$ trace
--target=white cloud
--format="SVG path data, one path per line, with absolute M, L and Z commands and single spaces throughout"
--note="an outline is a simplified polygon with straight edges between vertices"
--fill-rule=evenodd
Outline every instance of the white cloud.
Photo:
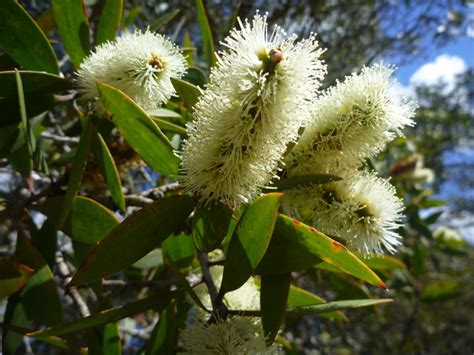
M 434 61 L 423 65 L 410 77 L 410 85 L 414 87 L 425 86 L 432 86 L 440 84 L 444 84 L 445 86 L 443 91 L 447 93 L 451 92 L 454 88 L 457 75 L 461 74 L 467 70 L 467 66 L 465 62 L 461 57 L 442 54 L 437 57 Z

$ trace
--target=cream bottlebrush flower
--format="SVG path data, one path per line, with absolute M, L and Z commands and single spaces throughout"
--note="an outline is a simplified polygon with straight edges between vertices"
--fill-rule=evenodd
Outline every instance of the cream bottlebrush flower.
M 105 43 L 97 47 L 95 51 L 83 61 L 77 74 L 77 81 L 78 91 L 82 94 L 83 98 L 95 102 L 95 111 L 100 114 L 105 114 L 105 109 L 98 99 L 99 95 L 95 81 L 102 81 L 119 89 L 128 95 L 145 110 L 156 108 L 167 101 L 176 93 L 170 79 L 172 77 L 179 78 L 183 76 L 186 70 L 185 60 L 178 47 L 163 36 L 148 30 L 144 32 L 137 31 L 125 34 L 114 41 Z
M 323 52 L 319 47 L 314 35 L 297 43 L 295 36 L 288 36 L 277 26 L 268 37 L 266 18 L 257 14 L 252 21 L 243 23 L 239 19 L 240 29 L 234 29 L 222 44 L 227 49 L 219 54 L 218 65 L 212 69 L 209 83 L 195 107 L 195 122 L 189 129 L 189 136 L 182 154 L 183 169 L 185 173 L 184 181 L 190 190 L 200 196 L 203 201 L 218 200 L 233 206 L 248 202 L 259 194 L 259 189 L 273 177 L 288 143 L 294 141 L 298 135 L 298 129 L 310 120 L 315 102 L 316 93 L 327 67 L 318 59 Z
M 199 322 L 189 325 L 180 333 L 179 344 L 182 349 L 182 354 L 194 354 L 198 355 L 207 354 L 211 355 L 244 354 L 281 354 L 283 353 L 277 344 L 267 347 L 260 324 L 251 319 L 242 317 L 232 317 L 225 321 L 221 321 L 211 324 Z
M 400 242 L 401 236 L 395 231 L 401 226 L 403 205 L 402 201 L 396 196 L 395 188 L 386 180 L 378 177 L 372 173 L 358 172 L 339 174 L 343 176 L 344 180 L 332 183 L 291 190 L 284 197 L 284 207 L 291 214 L 314 226 L 326 234 L 339 237 L 346 240 L 349 248 L 366 255 L 374 253 L 382 254 L 382 246 L 386 248 L 390 253 L 394 253 Z
M 351 75 L 345 78 L 344 82 L 326 90 L 316 102 L 316 113 L 286 160 L 290 176 L 320 172 L 330 172 L 334 169 L 339 169 L 344 166 L 353 167 L 360 165 L 360 160 L 377 153 L 406 125 L 414 125 L 412 119 L 416 106 L 414 102 L 408 101 L 399 95 L 393 88 L 396 82 L 390 78 L 394 69 L 380 64 L 376 64 L 370 67 L 364 67 L 360 73 Z

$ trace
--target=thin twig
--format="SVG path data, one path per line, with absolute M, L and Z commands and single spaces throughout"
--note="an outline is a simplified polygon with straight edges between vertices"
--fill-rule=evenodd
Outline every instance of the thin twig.
M 41 137 L 44 138 L 52 140 L 56 142 L 65 143 L 69 143 L 78 144 L 79 142 L 79 138 L 77 137 L 73 137 L 63 136 L 55 134 L 46 131 L 41 133 Z
M 79 311 L 82 317 L 90 316 L 90 311 L 86 303 L 80 294 L 77 288 L 73 287 L 67 290 L 68 294 L 72 299 Z M 61 252 L 59 250 L 56 254 L 56 258 L 57 268 L 60 275 L 64 279 L 66 284 L 70 282 L 71 279 L 70 274 L 71 273 L 68 266 L 65 261 Z

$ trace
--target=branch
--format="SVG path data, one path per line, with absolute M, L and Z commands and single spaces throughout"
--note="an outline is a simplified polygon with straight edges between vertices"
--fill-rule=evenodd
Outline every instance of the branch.
M 73 137 L 63 136 L 55 134 L 46 131 L 42 133 L 41 132 L 41 137 L 44 138 L 52 140 L 56 142 L 65 143 L 69 143 L 78 144 L 79 142 L 79 138 L 77 137 Z
M 86 303 L 80 294 L 77 288 L 73 287 L 66 290 L 69 295 L 77 307 L 82 317 L 87 317 L 91 315 L 90 311 Z M 57 268 L 59 273 L 62 278 L 64 278 L 65 284 L 68 284 L 71 280 L 69 268 L 64 259 L 62 254 L 59 250 L 56 254 L 56 258 Z

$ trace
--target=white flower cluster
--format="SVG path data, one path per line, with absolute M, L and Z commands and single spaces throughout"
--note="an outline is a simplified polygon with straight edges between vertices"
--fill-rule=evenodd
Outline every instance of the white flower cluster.
M 183 350 L 180 354 L 193 354 L 197 355 L 208 354 L 213 354 L 217 355 L 226 354 L 282 354 L 280 347 L 276 344 L 269 346 L 266 345 L 262 329 L 259 323 L 254 320 L 248 318 L 235 316 L 224 321 L 218 321 L 212 324 L 208 324 L 200 322 L 196 322 L 186 327 L 180 334 L 179 345 Z
M 346 78 L 343 83 L 338 83 L 320 96 L 313 119 L 306 127 L 297 144 L 285 160 L 289 177 L 307 174 L 329 173 L 341 176 L 343 180 L 324 185 L 305 187 L 292 190 L 285 195 L 284 202 L 287 211 L 320 229 L 324 233 L 345 239 L 350 247 L 363 254 L 382 253 L 382 246 L 393 253 L 401 238 L 396 231 L 401 225 L 403 204 L 388 181 L 377 177 L 373 174 L 359 172 L 365 158 L 375 155 L 407 125 L 413 125 L 412 117 L 416 105 L 398 96 L 392 88 L 394 82 L 390 79 L 393 69 L 380 64 L 376 64 Z
M 219 200 L 234 206 L 248 202 L 260 193 L 260 189 L 273 178 L 288 144 L 297 139 L 299 128 L 310 121 L 315 106 L 316 94 L 326 68 L 319 58 L 322 53 L 314 36 L 297 42 L 295 36 L 288 36 L 277 26 L 268 37 L 266 18 L 257 14 L 251 22 L 240 23 L 240 30 L 234 29 L 222 44 L 228 49 L 219 54 L 218 65 L 212 69 L 209 83 L 195 107 L 195 120 L 189 130 L 189 136 L 182 154 L 182 163 L 185 174 L 184 182 L 190 190 L 200 196 L 202 201 Z
M 95 102 L 94 110 L 99 114 L 105 114 L 105 108 L 98 99 L 99 95 L 96 82 L 100 81 L 111 85 L 123 91 L 145 110 L 156 108 L 167 101 L 176 93 L 169 78 L 173 77 L 178 78 L 183 76 L 186 70 L 185 60 L 178 47 L 163 36 L 147 30 L 143 32 L 138 31 L 125 34 L 114 41 L 105 43 L 97 47 L 95 51 L 82 62 L 77 74 L 77 81 L 78 91 L 85 100 Z

